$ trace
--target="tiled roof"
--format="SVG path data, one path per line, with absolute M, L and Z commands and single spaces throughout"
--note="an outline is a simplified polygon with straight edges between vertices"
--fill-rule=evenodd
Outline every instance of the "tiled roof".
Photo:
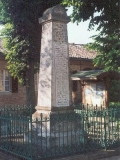
M 96 57 L 97 53 L 98 52 L 87 50 L 89 49 L 85 48 L 85 46 L 81 44 L 76 44 L 72 43 L 74 44 L 69 44 L 69 57 L 72 58 L 70 57 L 74 58 L 78 58 L 89 59 L 94 59 Z
M 86 59 L 94 59 L 96 57 L 97 53 L 94 51 L 87 50 L 84 45 L 80 44 L 69 44 L 69 57 L 72 58 L 79 58 L 83 59 L 81 58 Z M 2 46 L 2 42 L 0 38 L 0 56 L 4 56 L 2 54 L 3 51 Z
M 73 80 L 82 79 L 97 79 L 97 76 L 103 73 L 105 71 L 101 70 L 91 70 L 87 71 L 80 71 L 76 73 L 71 75 L 71 77 Z

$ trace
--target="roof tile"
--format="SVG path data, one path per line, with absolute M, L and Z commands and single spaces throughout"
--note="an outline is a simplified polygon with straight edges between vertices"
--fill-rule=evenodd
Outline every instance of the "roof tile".
M 97 53 L 98 52 L 87 50 L 89 49 L 85 48 L 85 46 L 81 44 L 76 44 L 72 43 L 74 44 L 69 44 L 69 57 L 72 58 L 77 58 L 90 59 L 94 59 L 96 57 Z M 3 51 L 2 45 L 2 42 L 0 38 L 0 50 L 1 56 Z
M 69 57 L 76 58 L 92 59 L 93 59 L 97 56 L 97 52 L 96 52 L 92 50 L 91 51 L 86 48 L 85 47 L 84 45 L 80 44 L 76 44 L 72 43 L 74 44 L 69 44 Z

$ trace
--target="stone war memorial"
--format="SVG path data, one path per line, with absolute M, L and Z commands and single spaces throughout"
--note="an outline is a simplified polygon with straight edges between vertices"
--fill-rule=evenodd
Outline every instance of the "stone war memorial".
M 37 102 L 36 111 L 32 116 L 33 120 L 34 129 L 37 130 L 37 142 L 43 145 L 44 147 L 47 143 L 47 146 L 51 147 L 58 145 L 60 146 L 71 143 L 71 138 L 74 142 L 74 138 L 77 142 L 77 134 L 73 137 L 73 132 L 71 135 L 71 130 L 75 130 L 77 132 L 76 125 L 81 126 L 80 121 L 78 122 L 73 121 L 71 117 L 75 117 L 76 114 L 73 112 L 73 108 L 71 104 L 71 94 L 69 66 L 68 40 L 67 29 L 67 24 L 70 20 L 66 13 L 66 9 L 60 5 L 58 5 L 53 7 L 46 10 L 43 15 L 39 20 L 40 25 L 42 25 L 42 34 L 41 45 L 40 62 L 39 77 L 38 94 L 38 98 Z M 34 122 L 36 118 L 40 121 L 37 125 Z M 70 120 L 66 119 L 66 115 L 68 115 Z M 41 120 L 46 120 L 42 122 Z
M 41 26 L 42 24 L 42 33 L 41 46 L 40 61 L 39 78 L 38 93 L 38 97 L 36 109 L 36 114 L 43 113 L 48 113 L 58 111 L 69 110 L 70 108 L 71 103 L 70 90 L 70 84 L 69 65 L 68 44 L 67 28 L 67 24 L 70 20 L 71 19 L 67 16 L 66 11 L 62 6 L 58 5 L 46 10 L 43 14 L 42 18 L 38 19 Z
M 39 77 L 38 96 L 38 100 L 36 110 L 41 112 L 47 111 L 61 110 L 68 109 L 71 104 L 70 91 L 70 85 L 69 80 L 70 82 L 69 73 L 69 62 L 68 43 L 67 28 L 67 24 L 70 20 L 68 16 L 66 14 L 66 10 L 62 7 L 59 5 L 52 8 L 46 10 L 43 15 L 39 20 L 39 22 L 42 26 L 42 36 L 41 43 L 40 64 Z

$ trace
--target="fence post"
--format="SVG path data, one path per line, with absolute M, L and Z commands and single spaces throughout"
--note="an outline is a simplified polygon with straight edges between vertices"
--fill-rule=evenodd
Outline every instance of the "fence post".
M 30 148 L 31 156 L 31 160 L 33 160 L 33 154 L 32 141 L 33 137 L 32 136 L 32 131 L 33 133 L 32 128 L 32 108 L 30 108 Z
M 107 152 L 106 139 L 106 110 L 104 110 L 104 141 L 105 149 Z
M 84 150 L 85 152 L 85 138 L 84 125 L 84 111 L 81 112 L 82 120 L 82 141 Z

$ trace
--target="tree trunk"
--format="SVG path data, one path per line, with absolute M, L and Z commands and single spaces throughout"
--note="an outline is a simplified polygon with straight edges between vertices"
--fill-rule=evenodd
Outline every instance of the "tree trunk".
M 110 79 L 108 77 L 104 80 L 105 86 L 105 107 L 108 108 L 109 106 L 109 89 Z
M 29 65 L 28 69 L 26 71 L 26 102 L 27 106 L 30 106 L 31 105 L 33 113 L 35 111 L 35 107 L 36 103 L 35 98 L 35 92 L 34 77 L 34 62 L 31 62 Z

